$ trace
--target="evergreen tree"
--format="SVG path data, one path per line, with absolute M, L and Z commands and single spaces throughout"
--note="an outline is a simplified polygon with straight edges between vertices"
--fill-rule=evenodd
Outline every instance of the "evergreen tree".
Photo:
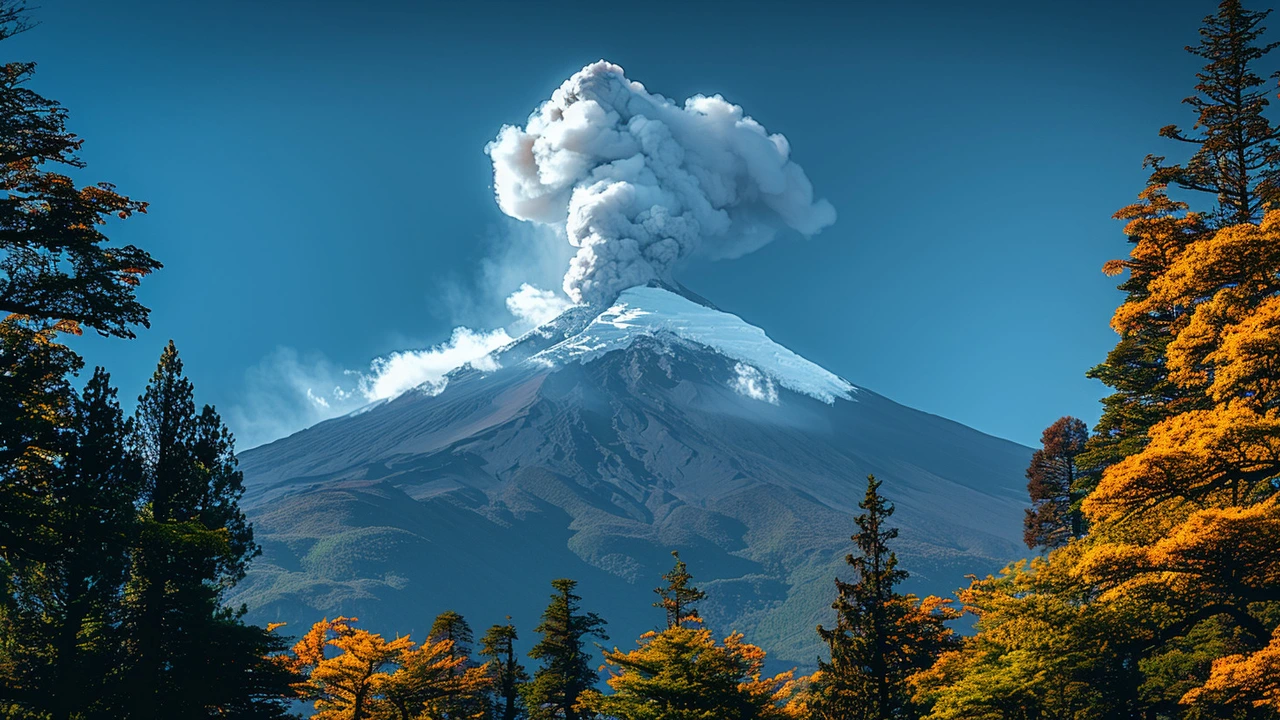
M 252 701 L 239 692 L 243 674 L 271 670 L 261 650 L 272 645 L 264 630 L 245 626 L 240 619 L 244 611 L 223 607 L 223 596 L 244 574 L 249 560 L 259 552 L 238 502 L 244 490 L 234 455 L 232 438 L 211 406 L 196 413 L 191 382 L 183 375 L 181 361 L 171 341 L 138 404 L 132 443 L 142 465 L 143 497 L 140 531 L 127 588 L 125 622 L 127 659 L 123 688 L 134 717 L 178 717 L 202 714 L 211 708 Z M 211 665 L 211 648 L 223 654 Z M 272 707 L 262 706 L 260 712 L 272 713 Z M 285 686 L 276 695 L 287 694 Z
M 677 551 L 671 551 L 676 563 L 673 569 L 661 577 L 668 582 L 665 587 L 656 588 L 654 592 L 662 598 L 653 606 L 665 609 L 667 628 L 680 626 L 687 622 L 702 622 L 695 604 L 705 598 L 705 593 L 690 584 L 692 577 Z
M 1204 61 L 1194 95 L 1184 101 L 1198 112 L 1194 137 L 1172 125 L 1161 128 L 1161 135 L 1196 147 L 1190 162 L 1166 166 L 1162 157 L 1147 158 L 1154 171 L 1138 202 L 1119 211 L 1115 217 L 1127 221 L 1126 232 L 1134 246 L 1128 259 L 1109 262 L 1103 269 L 1109 274 L 1130 273 L 1119 287 L 1127 296 L 1112 324 L 1122 337 L 1104 362 L 1087 373 L 1117 391 L 1103 401 L 1103 413 L 1081 461 L 1095 483 L 1104 469 L 1143 448 L 1150 427 L 1180 412 L 1204 407 L 1203 396 L 1189 392 L 1168 378 L 1164 352 L 1172 337 L 1190 318 L 1184 306 L 1150 307 L 1150 291 L 1184 249 L 1222 225 L 1255 221 L 1280 198 L 1276 191 L 1280 180 L 1280 130 L 1264 115 L 1269 103 L 1257 66 L 1277 45 L 1259 43 L 1269 11 L 1250 11 L 1238 0 L 1222 0 L 1215 15 L 1204 18 L 1200 44 L 1186 49 Z M 1217 205 L 1208 213 L 1188 212 L 1189 204 L 1169 199 L 1165 190 L 1169 184 L 1213 196 Z M 1146 316 L 1126 312 L 1146 305 Z
M 1024 525 L 1024 541 L 1029 549 L 1041 548 L 1054 549 L 1083 534 L 1083 520 L 1078 506 L 1083 494 L 1078 484 L 1079 474 L 1075 459 L 1083 452 L 1088 436 L 1087 425 L 1073 417 L 1067 416 L 1061 418 L 1045 429 L 1042 435 L 1042 447 L 1034 452 L 1026 474 L 1032 507 L 1027 510 Z
M 11 62 L 0 65 L 0 186 L 0 268 L 0 311 L 78 333 L 79 325 L 91 328 L 104 335 L 133 338 L 133 325 L 148 326 L 148 309 L 136 300 L 135 290 L 140 278 L 161 267 L 148 253 L 132 246 L 112 246 L 101 230 L 106 219 L 146 212 L 146 204 L 121 195 L 108 183 L 78 188 L 69 176 L 46 169 L 50 164 L 74 171 L 85 167 L 77 155 L 83 140 L 66 129 L 67 109 L 26 87 L 36 68 L 32 62 Z M 0 42 L 29 28 L 23 0 L 4 0 L 0 2 Z
M 580 597 L 573 593 L 577 582 L 567 579 L 558 579 L 551 582 L 555 591 L 539 625 L 535 629 L 543 638 L 528 652 L 531 658 L 543 662 L 535 671 L 533 680 L 522 687 L 522 694 L 531 720 L 578 720 L 583 717 L 578 707 L 580 696 L 598 681 L 598 675 L 591 665 L 591 654 L 586 645 L 587 638 L 608 639 L 603 630 L 605 623 L 598 615 L 580 611 Z
M 663 577 L 669 585 L 655 590 L 663 599 L 653 606 L 662 608 L 668 622 L 665 631 L 645 633 L 640 639 L 640 647 L 627 653 L 617 649 L 603 651 L 609 674 L 607 684 L 615 691 L 607 696 L 594 689 L 584 692 L 582 706 L 603 716 L 623 720 L 700 720 L 704 718 L 732 718 L 736 720 L 787 720 L 801 717 L 799 706 L 790 703 L 797 687 L 790 672 L 771 677 L 764 676 L 765 651 L 744 641 L 742 635 L 736 632 L 717 644 L 710 631 L 702 627 L 694 603 L 706 596 L 692 585 L 692 576 L 675 551 L 676 566 Z
M 858 504 L 864 512 L 855 519 L 859 530 L 852 538 L 859 551 L 845 558 L 857 575 L 856 583 L 836 581 L 838 596 L 832 607 L 838 616 L 835 628 L 817 628 L 830 650 L 829 660 L 819 662 L 819 674 L 811 706 L 816 717 L 825 720 L 886 720 L 908 717 L 910 694 L 907 680 L 912 674 L 929 667 L 941 653 L 956 646 L 955 636 L 944 624 L 957 616 L 944 602 L 931 597 L 922 602 L 912 596 L 898 593 L 895 587 L 909 576 L 897 566 L 897 557 L 887 544 L 899 533 L 886 524 L 895 509 L 879 492 L 881 482 L 869 475 L 865 499 Z
M 471 627 L 462 615 L 451 609 L 436 616 L 423 647 L 434 644 L 444 644 L 450 657 L 457 661 L 452 670 L 458 683 L 456 688 L 435 701 L 438 712 L 444 718 L 468 718 L 488 715 L 487 697 L 481 693 L 474 692 L 473 683 L 463 683 L 461 678 L 485 674 L 478 673 L 479 665 L 471 657 L 474 638 Z
M 108 686 L 108 677 L 118 661 L 112 630 L 119 617 L 120 589 L 128 559 L 138 486 L 136 469 L 124 447 L 127 429 L 106 373 L 99 367 L 81 395 L 73 398 L 72 416 L 59 462 L 50 473 L 40 508 L 39 532 L 30 539 L 40 549 L 17 566 L 22 570 L 13 576 L 8 631 L 15 637 L 16 685 L 25 688 L 21 704 L 59 719 L 106 713 L 102 700 Z
M 470 657 L 474 640 L 473 632 L 469 624 L 462 615 L 452 610 L 448 610 L 439 614 L 434 620 L 428 634 L 428 640 L 433 642 L 450 641 L 452 654 L 456 657 Z
M 140 488 L 137 465 L 126 446 L 129 428 L 121 412 L 107 372 L 98 367 L 76 404 L 75 443 L 53 485 L 49 518 L 50 538 L 61 550 L 42 568 L 42 620 L 50 635 L 49 698 L 53 701 L 50 715 L 59 720 L 102 712 L 110 678 L 120 659 L 114 629 L 120 618 L 120 601 L 136 519 L 135 505 Z
M 83 140 L 66 129 L 67 110 L 26 86 L 36 70 L 33 62 L 0 63 L 0 422 L 0 636 L 11 640 L 0 648 L 0 701 L 30 694 L 30 686 L 17 687 L 19 644 L 19 603 L 41 603 L 14 585 L 34 580 L 45 562 L 52 561 L 48 507 L 52 484 L 72 440 L 75 400 L 69 376 L 81 370 L 81 358 L 59 341 L 59 335 L 80 334 L 82 326 L 112 336 L 131 337 L 133 325 L 147 325 L 148 310 L 135 299 L 138 280 L 161 265 L 137 247 L 112 245 L 102 230 L 108 219 L 143 211 L 146 205 L 122 196 L 106 183 L 80 188 L 65 174 L 51 170 L 79 171 L 85 164 L 76 156 Z M 0 42 L 32 27 L 22 0 L 0 0 Z
M 1152 179 L 1155 184 L 1174 184 L 1185 189 L 1213 194 L 1219 203 L 1215 213 L 1221 225 L 1256 222 L 1266 210 L 1273 208 L 1280 199 L 1280 130 L 1263 114 L 1269 103 L 1264 79 L 1255 72 L 1256 63 L 1278 46 L 1280 42 L 1259 44 L 1266 29 L 1262 24 L 1271 11 L 1247 11 L 1240 0 L 1222 0 L 1216 14 L 1204 18 L 1200 44 L 1185 49 L 1206 62 L 1198 77 L 1195 94 L 1183 100 L 1197 112 L 1196 128 L 1200 134 L 1188 136 L 1174 124 L 1160 130 L 1162 136 L 1193 145 L 1196 151 L 1185 165 L 1162 166 L 1163 157 L 1149 159 L 1156 169 Z
M 660 632 L 648 632 L 641 639 L 639 648 L 626 653 L 614 648 L 603 653 L 610 672 L 607 682 L 614 692 L 606 695 L 592 689 L 584 694 L 582 706 L 605 717 L 623 720 L 700 720 L 707 718 L 742 720 L 798 720 L 803 716 L 792 701 L 797 686 L 790 671 L 771 677 L 764 673 L 765 651 L 747 642 L 736 632 L 717 644 L 709 629 L 677 625 Z
M 504 625 L 492 625 L 481 639 L 480 655 L 487 658 L 495 701 L 492 703 L 494 720 L 517 720 L 522 714 L 523 708 L 519 693 L 519 687 L 529 680 L 528 673 L 516 657 L 514 643 L 518 639 L 515 627 L 508 619 L 508 623 Z

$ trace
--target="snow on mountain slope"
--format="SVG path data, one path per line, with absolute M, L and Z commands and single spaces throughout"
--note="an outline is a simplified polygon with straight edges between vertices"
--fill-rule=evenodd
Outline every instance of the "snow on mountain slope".
M 897 507 L 898 556 L 912 575 L 906 589 L 922 594 L 952 592 L 969 573 L 985 574 L 1020 556 L 1028 449 L 897 403 L 853 385 L 770 340 L 762 330 L 678 287 L 630 288 L 608 307 L 576 306 L 472 366 L 456 370 L 438 392 L 411 392 L 241 454 L 246 509 L 264 553 L 236 592 L 256 622 L 284 621 L 301 628 L 324 616 L 353 615 L 382 633 L 420 633 L 436 612 L 451 608 L 464 613 L 476 628 L 512 615 L 525 634 L 545 605 L 548 581 L 559 576 L 578 579 L 586 607 L 606 615 L 618 639 L 634 637 L 654 625 L 648 590 L 669 567 L 671 549 L 679 550 L 708 594 L 703 613 L 717 633 L 739 630 L 768 647 L 777 661 L 809 666 L 822 650 L 813 627 L 829 621 L 834 577 L 848 575 L 844 561 L 867 474 L 875 474 Z
M 533 356 L 530 360 L 554 366 L 568 362 L 588 362 L 604 354 L 629 347 L 638 337 L 668 333 L 682 340 L 702 345 L 738 362 L 737 375 L 744 393 L 758 399 L 776 398 L 776 392 L 769 393 L 767 380 L 830 404 L 838 398 L 850 400 L 856 388 L 850 383 L 771 340 L 762 329 L 751 325 L 734 315 L 708 307 L 662 287 L 642 286 L 624 290 L 613 305 L 595 318 L 580 332 Z

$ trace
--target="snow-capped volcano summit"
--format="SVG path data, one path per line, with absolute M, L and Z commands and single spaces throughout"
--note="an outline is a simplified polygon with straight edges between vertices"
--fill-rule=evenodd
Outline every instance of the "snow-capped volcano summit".
M 568 363 L 587 363 L 608 353 L 628 349 L 638 338 L 661 338 L 704 348 L 735 361 L 735 372 L 730 382 L 741 388 L 747 379 L 754 378 L 765 387 L 780 386 L 831 404 L 837 399 L 849 400 L 856 389 L 852 384 L 773 341 L 760 328 L 750 325 L 737 316 L 717 309 L 678 290 L 657 284 L 628 288 L 608 307 L 585 323 L 584 306 L 575 307 L 510 346 L 494 353 L 496 361 L 521 354 L 529 340 L 559 339 L 553 344 L 529 355 L 524 361 L 553 368 Z M 759 394 L 743 390 L 746 395 L 759 398 Z
M 875 473 L 898 508 L 899 555 L 917 591 L 947 593 L 962 584 L 965 573 L 995 569 L 1019 554 L 1026 448 L 902 406 L 849 382 L 771 340 L 763 330 L 679 287 L 656 285 L 627 288 L 607 307 L 580 305 L 448 377 L 441 391 L 407 393 L 355 415 L 337 418 L 242 455 L 247 507 L 265 553 L 240 589 L 256 620 L 307 624 L 321 616 L 357 615 L 376 631 L 404 633 L 423 630 L 437 612 L 451 608 L 465 613 L 477 628 L 511 615 L 522 630 L 535 623 L 553 577 L 578 578 L 586 606 L 605 613 L 619 639 L 653 627 L 649 593 L 676 548 L 708 594 L 703 613 L 716 631 L 742 630 L 787 662 L 810 666 L 820 650 L 813 627 L 828 618 L 833 578 L 841 569 L 867 473 Z

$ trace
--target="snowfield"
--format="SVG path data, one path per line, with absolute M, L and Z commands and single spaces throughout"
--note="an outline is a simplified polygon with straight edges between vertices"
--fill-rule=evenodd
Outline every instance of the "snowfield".
M 530 361 L 556 366 L 572 362 L 588 362 L 609 352 L 627 348 L 639 337 L 666 334 L 685 342 L 703 346 L 740 363 L 735 389 L 750 397 L 776 403 L 776 392 L 769 393 L 773 383 L 832 405 L 836 399 L 852 400 L 857 388 L 845 380 L 771 340 L 763 330 L 747 323 L 735 315 L 707 307 L 661 287 L 641 286 L 624 290 L 613 305 L 588 323 L 585 328 L 531 357 Z

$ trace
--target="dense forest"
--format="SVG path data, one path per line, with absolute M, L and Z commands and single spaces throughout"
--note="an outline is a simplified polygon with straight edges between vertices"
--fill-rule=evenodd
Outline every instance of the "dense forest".
M 104 232 L 148 208 L 105 183 L 78 187 L 80 138 L 67 129 L 68 110 L 32 90 L 33 62 L 0 64 L 0 406 L 0 717 L 60 720 L 106 718 L 501 719 L 760 720 L 1280 718 L 1280 129 L 1266 116 L 1272 85 L 1263 24 L 1269 13 L 1224 0 L 1188 50 L 1204 62 L 1187 104 L 1196 114 L 1190 131 L 1170 124 L 1158 134 L 1187 153 L 1183 163 L 1149 155 L 1150 180 L 1133 204 L 1119 210 L 1131 248 L 1102 270 L 1121 277 L 1125 299 L 1112 318 L 1118 344 L 1090 374 L 1112 388 L 1096 428 L 1068 416 L 1048 427 L 1027 471 L 1026 545 L 1034 555 L 945 598 L 906 595 L 894 548 L 893 505 L 870 477 L 851 538 L 847 575 L 832 586 L 832 624 L 814 629 L 830 650 L 811 675 L 765 673 L 766 651 L 726 628 L 707 628 L 697 609 L 705 595 L 679 554 L 655 591 L 634 598 L 653 605 L 654 631 L 609 647 L 608 625 L 568 579 L 548 579 L 549 602 L 538 625 L 519 630 L 510 622 L 489 627 L 478 639 L 462 613 L 445 609 L 422 638 L 380 636 L 348 617 L 320 618 L 309 628 L 251 626 L 225 598 L 260 551 L 238 502 L 244 491 L 230 433 L 213 407 L 199 405 L 176 348 L 169 342 L 129 417 L 105 368 L 89 371 L 65 340 L 88 331 L 120 343 L 149 322 L 135 289 L 162 264 L 143 249 L 113 243 Z M 0 41 L 33 28 L 30 14 L 19 0 L 0 0 Z M 534 642 L 527 654 L 516 651 L 521 632 Z

